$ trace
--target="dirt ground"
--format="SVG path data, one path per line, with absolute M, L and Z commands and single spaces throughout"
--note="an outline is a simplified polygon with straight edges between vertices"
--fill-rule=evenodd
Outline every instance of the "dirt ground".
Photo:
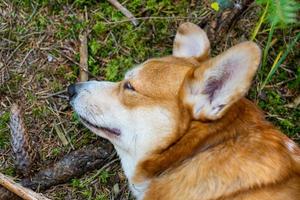
M 22 1 L 14 0 L 0 0 L 0 171 L 17 179 L 22 178 L 16 171 L 10 145 L 10 131 L 8 125 L 11 105 L 16 102 L 23 108 L 25 124 L 39 156 L 33 167 L 33 171 L 37 171 L 46 167 L 57 161 L 64 155 L 70 152 L 101 140 L 81 125 L 69 105 L 65 89 L 71 83 L 78 81 L 79 67 L 79 34 L 84 30 L 88 31 L 88 45 L 89 55 L 88 60 L 90 79 L 117 81 L 121 79 L 126 70 L 150 57 L 156 57 L 170 54 L 174 37 L 179 24 L 185 21 L 193 22 L 204 28 L 217 17 L 219 13 L 210 8 L 211 1 L 193 1 L 149 0 L 119 1 L 125 6 L 139 19 L 139 25 L 135 26 L 119 11 L 106 1 L 64 0 L 26 0 Z M 300 143 L 300 107 L 293 103 L 300 94 L 300 46 L 299 41 L 262 91 L 260 89 L 279 51 L 292 41 L 300 30 L 296 27 L 290 27 L 283 30 L 275 30 L 274 37 L 265 68 L 260 69 L 248 97 L 264 110 L 267 118 L 291 138 Z M 127 186 L 127 182 L 119 163 L 118 157 L 114 154 L 107 161 L 102 168 L 88 173 L 81 177 L 76 177 L 64 184 L 52 187 L 43 193 L 51 199 L 94 199 L 98 200 L 113 199 L 128 199 L 132 198 Z M 233 45 L 249 39 L 261 15 L 261 7 L 252 3 L 233 24 L 227 34 L 218 39 L 218 43 L 212 45 L 212 55 L 219 53 Z M 264 23 L 255 40 L 263 49 L 266 43 L 268 35 L 268 26 Z

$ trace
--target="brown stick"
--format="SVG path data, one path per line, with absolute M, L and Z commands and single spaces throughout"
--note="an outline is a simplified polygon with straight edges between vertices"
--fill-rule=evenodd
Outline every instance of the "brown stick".
M 87 35 L 88 35 L 87 31 L 83 31 L 82 34 L 79 35 L 80 45 L 80 75 L 79 73 L 80 78 L 80 82 L 83 82 L 88 81 L 88 46 L 88 42 Z M 83 21 L 87 21 L 88 19 L 87 9 L 85 6 L 85 15 L 82 15 L 82 19 Z
M 137 26 L 138 25 L 138 21 L 131 12 L 122 5 L 116 0 L 108 0 L 108 2 L 109 2 L 121 12 L 128 18 L 129 18 L 131 22 L 132 22 L 134 26 Z
M 0 185 L 1 185 L 13 193 L 26 200 L 51 200 L 40 194 L 35 192 L 27 188 L 26 188 L 15 182 L 9 177 L 1 173 L 0 174 Z
M 87 172 L 92 170 L 97 169 L 104 165 L 104 164 L 112 154 L 112 148 L 110 144 L 102 143 L 102 145 L 98 147 L 89 146 L 87 148 L 74 151 L 64 157 L 52 166 L 42 170 L 30 178 L 26 178 L 21 181 L 21 184 L 26 187 L 30 188 L 34 190 L 38 189 L 41 190 L 46 190 L 52 186 L 64 183 L 75 177 L 80 176 Z
M 87 74 L 88 68 L 88 55 L 87 38 L 87 34 L 85 31 L 83 34 L 79 36 L 80 44 L 80 81 L 83 82 L 88 80 L 88 72 Z

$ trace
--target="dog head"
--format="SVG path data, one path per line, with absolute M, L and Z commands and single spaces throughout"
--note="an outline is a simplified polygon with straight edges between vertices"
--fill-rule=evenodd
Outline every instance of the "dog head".
M 260 50 L 254 42 L 243 42 L 229 49 L 215 58 L 209 58 L 210 46 L 206 33 L 196 25 L 189 23 L 184 23 L 179 28 L 176 35 L 173 48 L 173 55 L 161 58 L 150 59 L 128 71 L 122 81 L 118 82 L 92 81 L 79 83 L 68 87 L 71 98 L 71 104 L 85 126 L 98 135 L 112 141 L 122 160 L 130 158 L 130 162 L 121 162 L 129 179 L 134 174 L 134 167 L 138 161 L 144 159 L 152 153 L 169 145 L 184 134 L 191 120 L 214 120 L 222 118 L 228 109 L 247 92 L 260 62 Z

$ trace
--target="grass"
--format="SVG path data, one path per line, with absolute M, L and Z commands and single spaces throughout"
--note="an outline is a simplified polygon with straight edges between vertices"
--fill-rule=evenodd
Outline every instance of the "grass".
M 280 51 L 275 60 L 266 78 L 262 84 L 261 90 L 264 86 L 265 88 L 266 83 L 268 82 L 279 67 L 284 61 L 290 52 L 292 50 L 293 50 L 298 41 L 300 37 L 300 33 L 298 33 L 293 41 L 291 41 L 290 45 L 289 43 L 284 53 L 282 52 L 284 51 Z
M 143 1 L 139 0 L 125 1 L 124 5 L 139 19 L 140 25 L 135 27 L 117 10 L 106 1 L 68 0 L 36 0 L 14 1 L 3 0 L 0 4 L 0 35 L 3 39 L 0 45 L 0 61 L 8 68 L 10 79 L 0 86 L 0 156 L 0 170 L 11 175 L 15 175 L 9 142 L 9 132 L 8 125 L 10 104 L 16 102 L 22 105 L 25 110 L 25 122 L 32 137 L 40 146 L 40 159 L 36 164 L 36 169 L 43 168 L 72 150 L 97 142 L 98 138 L 82 126 L 70 108 L 63 94 L 57 96 L 50 96 L 65 89 L 67 85 L 76 81 L 79 73 L 79 49 L 78 36 L 84 29 L 89 31 L 88 45 L 89 55 L 88 62 L 90 71 L 94 77 L 100 80 L 118 81 L 122 78 L 125 71 L 148 58 L 169 55 L 172 49 L 172 42 L 178 25 L 184 21 L 189 21 L 199 24 L 216 19 L 217 13 L 210 8 L 211 1 L 199 1 L 193 8 L 188 1 L 177 1 L 165 0 L 161 1 L 155 0 Z M 290 51 L 283 62 L 278 62 L 277 70 L 263 89 L 259 91 L 264 79 L 258 78 L 267 76 L 279 52 L 296 38 L 299 31 L 292 27 L 284 30 L 275 30 L 273 36 L 277 40 L 270 48 L 265 67 L 259 71 L 259 77 L 255 80 L 248 97 L 253 100 L 266 112 L 268 119 L 278 126 L 284 132 L 296 141 L 300 142 L 300 107 L 290 108 L 286 105 L 299 95 L 300 87 L 299 40 Z M 102 170 L 93 172 L 62 185 L 54 187 L 46 193 L 53 199 L 109 199 L 115 196 L 113 188 L 119 187 L 119 198 L 130 199 L 130 195 L 126 184 L 126 180 L 118 162 L 114 162 Z M 253 6 L 242 16 L 232 28 L 227 37 L 222 38 L 221 43 L 211 48 L 214 55 L 246 38 L 250 39 L 260 15 L 260 7 Z M 262 23 L 261 28 L 256 30 L 255 41 L 262 46 L 266 45 L 268 37 L 268 27 Z M 70 139 L 70 143 L 64 146 L 55 131 L 54 124 L 58 124 L 62 132 Z M 88 11 L 88 21 L 83 21 L 80 16 L 85 13 L 85 7 Z
M 0 121 L 0 148 L 3 149 L 7 148 L 9 144 L 9 135 L 7 134 L 9 130 L 8 129 L 7 125 L 9 122 L 10 117 L 10 113 L 8 112 L 3 112 L 2 114 L 1 112 Z
M 270 25 L 270 30 L 269 30 L 267 42 L 263 50 L 262 63 L 262 68 L 266 67 L 266 62 L 268 55 L 269 50 L 272 44 L 274 31 L 279 28 L 283 30 L 288 28 L 288 26 L 295 26 L 295 27 L 299 26 L 299 22 L 297 20 L 297 15 L 300 9 L 300 4 L 293 0 L 280 0 L 276 1 L 268 0 L 256 0 L 256 3 L 262 5 L 264 10 L 262 14 L 258 23 L 257 24 L 251 37 L 251 40 L 255 40 L 254 39 L 263 23 L 267 17 Z M 286 45 L 287 47 L 285 51 L 281 50 L 278 54 L 272 66 L 270 71 L 267 75 L 261 86 L 260 90 L 262 90 L 278 68 L 284 61 L 289 53 L 295 46 L 300 37 L 300 32 L 295 37 L 295 39 Z

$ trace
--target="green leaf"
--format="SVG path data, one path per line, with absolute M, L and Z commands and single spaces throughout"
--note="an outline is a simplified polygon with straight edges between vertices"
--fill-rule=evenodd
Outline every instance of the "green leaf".
M 271 78 L 281 64 L 283 63 L 287 56 L 297 43 L 297 42 L 300 38 L 300 33 L 298 33 L 295 38 L 288 46 L 283 55 L 279 54 L 276 59 L 269 73 L 268 73 L 267 77 L 263 83 L 261 89 L 262 90 Z
M 297 22 L 297 15 L 299 11 L 300 7 L 300 3 L 299 3 L 294 0 L 256 0 L 257 3 L 264 6 L 268 4 L 269 4 L 268 11 L 267 11 L 270 24 L 275 24 L 276 28 L 278 26 L 282 28 L 284 28 L 288 26 L 289 25 L 295 24 L 299 24 L 299 22 Z

